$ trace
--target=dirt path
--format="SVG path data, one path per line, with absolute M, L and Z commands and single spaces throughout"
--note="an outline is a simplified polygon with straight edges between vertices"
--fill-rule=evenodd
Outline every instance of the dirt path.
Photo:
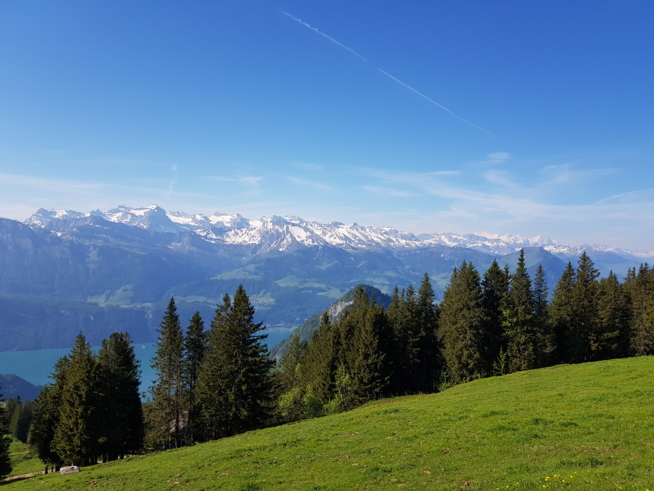
M 33 477 L 40 475 L 44 475 L 45 473 L 44 471 L 40 471 L 38 472 L 32 473 L 14 476 L 11 476 L 0 480 L 0 483 L 8 482 L 25 479 Z

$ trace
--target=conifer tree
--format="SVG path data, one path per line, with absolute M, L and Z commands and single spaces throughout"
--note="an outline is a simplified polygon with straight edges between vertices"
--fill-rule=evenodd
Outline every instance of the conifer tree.
M 101 436 L 99 420 L 99 405 L 100 395 L 98 391 L 98 370 L 96 358 L 81 332 L 77 337 L 66 366 L 63 382 L 59 396 L 59 420 L 54 429 L 54 436 L 51 446 L 64 463 L 72 465 L 86 465 L 94 462 L 96 457 L 100 454 L 99 440 Z
M 417 388 L 418 392 L 422 392 L 429 393 L 435 390 L 434 384 L 436 373 L 440 368 L 439 352 L 437 343 L 436 334 L 438 327 L 438 320 L 437 311 L 434 303 L 435 295 L 428 274 L 425 273 L 418 292 L 417 299 L 417 322 L 419 327 L 416 344 L 418 349 L 418 381 Z
M 483 295 L 482 304 L 484 316 L 486 319 L 486 325 L 484 330 L 485 338 L 483 341 L 483 348 L 484 370 L 488 372 L 492 369 L 494 363 L 498 362 L 501 354 L 506 352 L 507 348 L 503 322 L 502 308 L 503 302 L 508 294 L 510 274 L 508 270 L 500 268 L 496 260 L 493 261 L 485 273 L 481 284 Z
M 555 337 L 549 317 L 548 288 L 543 267 L 539 265 L 536 272 L 533 287 L 534 315 L 534 327 L 536 335 L 536 366 L 541 367 L 549 365 L 554 361 L 553 356 L 555 349 Z
M 98 356 L 100 387 L 102 392 L 100 412 L 102 416 L 102 451 L 103 461 L 111 461 L 127 454 L 132 454 L 142 449 L 144 434 L 144 420 L 139 391 L 140 379 L 140 362 L 136 359 L 129 333 L 112 333 L 108 339 L 103 340 Z
M 521 249 L 515 274 L 511 275 L 509 291 L 505 303 L 504 316 L 505 328 L 508 339 L 509 367 L 510 372 L 533 369 L 537 366 L 537 347 L 538 343 L 537 336 L 534 326 L 534 302 L 532 294 L 531 281 L 525 264 L 524 249 Z
M 393 363 L 394 368 L 390 383 L 390 392 L 400 395 L 419 392 L 420 376 L 420 353 L 419 338 L 420 328 L 418 316 L 418 306 L 415 293 L 411 284 L 408 289 L 400 292 L 397 285 L 391 297 L 391 303 L 387 311 L 388 319 L 393 332 L 394 349 L 387 353 L 387 360 Z
M 328 310 L 322 313 L 320 327 L 313 335 L 305 356 L 302 372 L 302 384 L 306 392 L 323 403 L 327 403 L 334 396 L 335 386 L 335 377 L 338 361 L 338 352 L 339 348 L 336 330 L 330 321 Z
M 10 474 L 12 468 L 12 464 L 9 455 L 9 448 L 11 441 L 6 435 L 8 431 L 6 424 L 5 408 L 3 404 L 2 394 L 0 394 L 0 479 Z
M 597 302 L 599 270 L 596 269 L 592 260 L 584 250 L 580 257 L 576 275 L 576 281 L 573 295 L 575 306 L 575 317 L 569 333 L 568 346 L 571 352 L 571 362 L 576 363 L 598 359 L 596 352 L 598 348 L 598 339 L 601 335 L 598 319 Z
M 155 385 L 150 388 L 153 401 L 153 414 L 155 420 L 152 424 L 154 431 L 158 432 L 158 436 L 154 440 L 164 445 L 168 444 L 176 448 L 181 444 L 185 391 L 183 376 L 183 338 L 182 331 L 174 300 L 172 296 L 158 331 L 159 335 L 155 356 L 152 360 L 152 367 L 156 372 Z
M 624 287 L 620 284 L 616 275 L 611 271 L 608 277 L 600 279 L 597 300 L 599 329 L 594 348 L 597 353 L 596 359 L 611 359 L 627 356 L 629 347 L 629 313 L 627 296 Z
M 58 467 L 64 463 L 52 444 L 55 436 L 55 430 L 60 420 L 61 395 L 63 391 L 70 359 L 68 354 L 57 361 L 50 378 L 54 380 L 54 383 L 48 384 L 42 389 L 35 403 L 34 413 L 29 438 L 30 445 L 36 449 L 39 459 L 47 466 L 53 466 Z
M 20 397 L 17 397 L 17 403 L 14 407 L 11 416 L 9 427 L 9 432 L 20 441 L 27 443 L 27 440 L 33 414 L 33 402 L 29 400 L 24 402 L 20 401 Z
M 631 306 L 630 319 L 630 354 L 633 356 L 641 356 L 654 354 L 654 270 L 649 268 L 648 264 L 640 265 L 637 275 L 635 269 L 628 278 L 625 285 L 629 296 L 629 301 Z
M 350 405 L 356 406 L 375 399 L 387 394 L 392 367 L 385 363 L 386 354 L 390 349 L 391 331 L 387 316 L 383 308 L 375 303 L 373 299 L 369 302 L 365 291 L 361 285 L 355 291 L 354 303 L 348 312 L 347 316 L 342 319 L 342 324 L 346 323 L 352 326 L 350 330 L 353 334 L 349 344 L 346 356 L 346 363 L 351 385 L 351 393 L 348 401 Z
M 196 421 L 200 410 L 196 398 L 196 386 L 199 375 L 201 365 L 206 351 L 206 334 L 204 331 L 204 323 L 199 312 L 196 312 L 191 319 L 184 340 L 184 369 L 185 385 L 188 392 L 188 427 L 187 438 L 190 444 L 195 441 L 195 431 Z
M 574 293 L 576 278 L 576 273 L 571 263 L 572 262 L 568 262 L 565 269 L 560 278 L 555 289 L 549 310 L 551 323 L 555 334 L 556 354 L 555 358 L 557 362 L 569 362 L 573 359 L 569 343 L 569 339 L 568 334 L 575 320 L 575 310 L 576 312 Z
M 200 368 L 196 390 L 199 407 L 199 417 L 201 421 L 202 433 L 199 437 L 203 440 L 215 439 L 219 438 L 225 434 L 224 422 L 226 418 L 226 401 L 220 396 L 228 389 L 226 380 L 227 374 L 226 366 L 230 355 L 223 352 L 228 340 L 228 315 L 232 305 L 230 296 L 226 294 L 223 298 L 223 304 L 218 306 L 207 334 L 207 348 Z
M 270 371 L 275 362 L 268 358 L 268 351 L 262 343 L 266 336 L 259 334 L 263 329 L 262 323 L 254 323 L 254 310 L 244 289 L 240 284 L 231 303 L 227 296 L 223 305 L 218 309 L 209 334 L 209 349 L 202 367 L 198 384 L 203 407 L 212 437 L 237 434 L 260 426 L 269 419 L 272 409 L 273 389 Z M 213 398 L 217 401 L 208 409 L 209 398 Z
M 282 421 L 291 421 L 299 419 L 303 415 L 304 395 L 302 380 L 302 372 L 308 346 L 306 342 L 301 342 L 299 336 L 293 335 L 286 352 L 282 358 L 278 368 L 274 373 L 275 382 L 280 395 L 277 405 L 277 411 L 278 415 Z
M 484 327 L 487 321 L 482 305 L 483 295 L 481 288 L 479 274 L 472 264 L 464 261 L 459 269 L 455 268 L 443 296 L 443 300 L 439 307 L 440 314 L 438 335 L 442 346 L 443 354 L 449 373 L 455 383 L 467 382 L 475 378 L 483 376 L 484 365 L 483 354 L 483 341 L 485 337 Z

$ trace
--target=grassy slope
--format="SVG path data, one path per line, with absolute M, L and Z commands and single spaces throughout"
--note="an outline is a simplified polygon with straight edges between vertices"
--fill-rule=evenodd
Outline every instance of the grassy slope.
M 378 401 L 348 413 L 262 430 L 215 442 L 85 469 L 80 474 L 66 477 L 55 475 L 8 484 L 6 489 L 90 489 L 101 488 L 162 489 L 170 486 L 193 489 L 263 490 L 268 489 L 318 490 L 363 489 L 484 489 L 654 490 L 654 356 L 570 366 L 560 366 L 472 382 L 435 395 L 415 396 Z
M 31 453 L 29 446 L 12 437 L 13 440 L 9 448 L 12 464 L 12 470 L 9 476 L 23 475 L 44 470 L 44 465 L 36 456 L 35 458 L 32 451 Z

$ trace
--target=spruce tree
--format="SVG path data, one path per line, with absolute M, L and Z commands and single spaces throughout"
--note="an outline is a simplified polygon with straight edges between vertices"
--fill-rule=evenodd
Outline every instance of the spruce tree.
M 576 275 L 576 280 L 573 295 L 575 306 L 575 318 L 570 330 L 568 344 L 571 351 L 571 361 L 574 363 L 594 360 L 598 359 L 598 342 L 601 335 L 598 319 L 597 303 L 599 270 L 596 269 L 592 260 L 584 251 L 580 257 Z
M 322 313 L 320 327 L 313 335 L 307 349 L 301 374 L 301 382 L 307 394 L 316 398 L 324 404 L 328 402 L 334 395 L 335 387 L 335 377 L 338 361 L 338 346 L 337 331 L 330 321 L 328 310 Z
M 553 359 L 555 348 L 555 337 L 549 317 L 548 286 L 545 277 L 545 270 L 540 264 L 537 269 L 533 285 L 534 317 L 534 326 L 536 338 L 536 366 L 541 367 L 550 365 L 555 360 Z
M 59 397 L 59 420 L 54 429 L 54 437 L 51 445 L 53 449 L 60 457 L 63 462 L 72 465 L 86 465 L 94 463 L 101 450 L 99 443 L 101 435 L 99 403 L 100 399 L 98 377 L 98 368 L 96 358 L 81 332 L 77 337 L 75 346 L 72 350 L 67 364 Z
M 502 310 L 502 303 L 508 294 L 510 275 L 508 271 L 501 268 L 495 259 L 485 273 L 481 284 L 483 295 L 482 303 L 483 311 L 486 321 L 486 325 L 484 329 L 485 337 L 483 344 L 483 351 L 484 367 L 485 371 L 490 372 L 495 364 L 499 362 L 501 354 L 506 352 L 507 348 L 504 334 L 504 330 Z
M 459 269 L 455 268 L 443 296 L 443 300 L 439 307 L 440 313 L 438 335 L 442 346 L 443 354 L 449 373 L 455 383 L 466 382 L 484 375 L 483 342 L 486 337 L 484 330 L 487 320 L 484 314 L 482 293 L 479 274 L 472 264 L 464 261 Z
M 575 320 L 576 310 L 574 294 L 576 278 L 576 274 L 571 262 L 568 262 L 565 269 L 560 278 L 554 291 L 549 311 L 551 324 L 554 331 L 556 348 L 556 354 L 554 358 L 557 362 L 571 362 L 573 357 L 568 335 Z
M 505 330 L 508 340 L 507 348 L 509 355 L 509 370 L 512 372 L 531 369 L 537 367 L 537 348 L 538 342 L 534 324 L 534 303 L 531 286 L 531 281 L 525 264 L 524 249 L 521 249 L 515 274 L 511 275 L 509 290 L 505 303 L 504 316 Z
M 596 359 L 613 359 L 627 356 L 629 347 L 629 312 L 627 296 L 624 287 L 620 284 L 616 275 L 611 271 L 607 277 L 601 279 L 599 283 L 597 303 L 598 307 L 598 318 L 599 330 L 593 347 L 597 354 Z
M 226 294 L 223 298 L 223 304 L 218 306 L 207 334 L 207 348 L 200 368 L 196 390 L 199 409 L 199 417 L 201 421 L 202 434 L 197 436 L 202 440 L 207 440 L 220 438 L 226 434 L 224 422 L 226 421 L 226 400 L 220 396 L 226 392 L 228 385 L 226 380 L 227 374 L 226 366 L 230 355 L 223 350 L 228 342 L 227 334 L 228 315 L 232 305 L 230 296 Z
M 351 389 L 348 400 L 348 405 L 356 406 L 383 396 L 387 394 L 392 367 L 385 362 L 386 354 L 390 351 L 391 329 L 386 314 L 383 308 L 375 303 L 373 298 L 369 302 L 365 290 L 360 286 L 356 289 L 354 302 L 346 317 L 342 319 L 342 323 L 350 323 L 353 334 L 348 347 L 346 358 L 347 371 L 350 379 Z
M 633 356 L 641 356 L 654 354 L 654 270 L 649 268 L 648 264 L 644 264 L 640 266 L 637 274 L 633 271 L 631 275 L 627 280 L 625 284 L 629 297 L 629 301 L 631 306 L 630 319 L 630 354 Z
M 262 343 L 266 335 L 259 334 L 264 328 L 261 323 L 254 323 L 254 310 L 244 289 L 240 284 L 231 303 L 227 296 L 223 305 L 218 309 L 209 334 L 209 349 L 202 367 L 198 383 L 204 419 L 211 438 L 236 434 L 262 426 L 270 418 L 274 394 L 270 371 L 274 364 L 268 357 L 268 351 Z
M 202 362 L 206 351 L 206 334 L 204 330 L 204 323 L 199 312 L 196 312 L 191 319 L 184 340 L 184 371 L 185 383 L 188 393 L 188 427 L 187 438 L 189 443 L 195 442 L 195 430 L 196 422 L 200 409 L 196 399 L 196 387 Z
M 154 430 L 160 434 L 153 439 L 163 445 L 169 445 L 176 448 L 181 444 L 182 440 L 184 401 L 186 395 L 183 377 L 183 336 L 179 318 L 173 297 L 171 297 L 165 314 L 158 330 L 159 334 L 155 356 L 152 360 L 152 367 L 156 372 L 155 385 L 150 388 L 153 402 L 153 414 L 155 420 L 152 424 Z
M 286 351 L 280 362 L 279 366 L 274 373 L 275 385 L 280 395 L 277 405 L 277 411 L 279 419 L 284 422 L 296 420 L 303 416 L 304 394 L 302 380 L 302 372 L 308 346 L 306 342 L 300 341 L 299 336 L 293 335 Z
M 134 454 L 143 447 L 144 429 L 144 420 L 139 391 L 140 379 L 140 362 L 136 359 L 129 333 L 112 333 L 108 339 L 103 340 L 98 356 L 100 388 L 102 392 L 100 412 L 102 416 L 102 451 L 103 461 L 111 461 L 127 454 Z
M 58 467 L 64 463 L 52 444 L 55 436 L 55 430 L 60 420 L 61 399 L 70 359 L 67 354 L 56 362 L 51 378 L 54 382 L 45 386 L 40 392 L 35 405 L 29 439 L 29 444 L 35 449 L 40 460 L 47 466 L 53 466 Z
M 8 431 L 6 424 L 6 419 L 5 408 L 3 404 L 2 394 L 0 394 L 0 479 L 10 474 L 12 467 L 11 460 L 9 456 L 9 448 L 11 441 L 6 435 Z
M 418 349 L 418 379 L 417 388 L 418 392 L 430 393 L 435 390 L 435 382 L 436 374 L 440 368 L 439 352 L 437 343 L 436 334 L 438 327 L 437 311 L 434 303 L 435 295 L 428 274 L 425 273 L 418 292 L 417 299 L 417 321 L 419 328 L 417 335 L 416 345 Z

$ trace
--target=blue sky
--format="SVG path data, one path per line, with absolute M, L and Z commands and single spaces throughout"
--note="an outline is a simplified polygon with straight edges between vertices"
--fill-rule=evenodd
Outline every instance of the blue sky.
M 649 1 L 557 1 L 363 2 L 249 1 L 219 2 L 113 1 L 109 2 L 0 0 L 0 216 L 23 220 L 40 207 L 85 211 L 156 203 L 166 209 L 209 214 L 217 210 L 248 216 L 296 215 L 313 220 L 393 226 L 411 232 L 485 232 L 548 236 L 567 244 L 595 243 L 654 251 L 654 3 Z

